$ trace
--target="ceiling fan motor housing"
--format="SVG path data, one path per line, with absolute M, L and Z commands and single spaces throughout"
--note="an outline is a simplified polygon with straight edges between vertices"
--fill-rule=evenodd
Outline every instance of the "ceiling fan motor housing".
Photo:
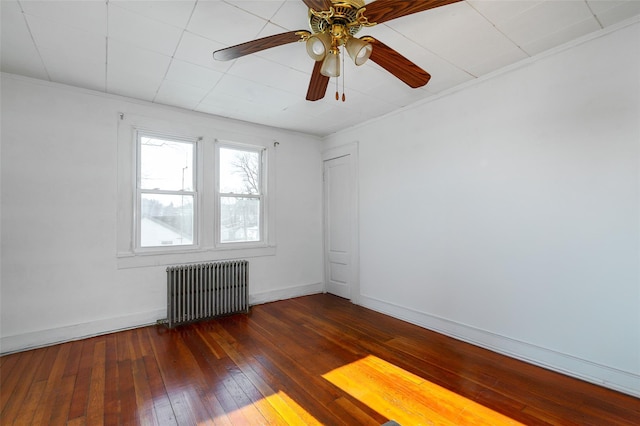
M 337 24 L 347 30 L 350 36 L 354 36 L 363 26 L 358 23 L 359 19 L 358 10 L 365 6 L 364 0 L 343 0 L 341 1 L 334 1 L 330 11 L 315 11 L 309 10 L 309 25 L 313 33 L 319 33 L 330 32 L 335 24 Z

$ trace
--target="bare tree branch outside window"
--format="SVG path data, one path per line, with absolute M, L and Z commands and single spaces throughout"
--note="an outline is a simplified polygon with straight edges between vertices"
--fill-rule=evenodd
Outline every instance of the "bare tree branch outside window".
M 245 193 L 252 194 L 259 194 L 260 176 L 259 177 L 260 170 L 258 162 L 259 157 L 256 153 L 242 152 L 236 152 L 234 161 L 230 164 L 236 169 L 234 173 L 241 175 L 245 186 Z

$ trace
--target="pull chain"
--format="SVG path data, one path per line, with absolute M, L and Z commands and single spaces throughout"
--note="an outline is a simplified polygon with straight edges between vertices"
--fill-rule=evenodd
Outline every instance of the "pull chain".
M 344 102 L 346 101 L 345 90 L 344 91 L 345 85 L 345 75 L 344 77 L 345 71 L 345 48 L 343 45 L 342 60 L 342 66 L 343 70 L 342 77 L 342 102 Z

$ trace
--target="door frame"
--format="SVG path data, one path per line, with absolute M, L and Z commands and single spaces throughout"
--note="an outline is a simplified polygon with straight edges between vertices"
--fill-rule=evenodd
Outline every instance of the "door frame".
M 349 238 L 351 251 L 351 264 L 349 273 L 350 291 L 350 299 L 352 303 L 359 304 L 360 297 L 359 248 L 359 214 L 358 161 L 358 141 L 327 149 L 322 152 L 323 194 L 323 282 L 324 292 L 327 292 L 328 264 L 326 243 L 327 241 L 328 227 L 327 220 L 327 187 L 325 183 L 324 174 L 325 161 L 347 156 L 349 157 L 349 178 L 352 191 L 349 222 L 351 233 Z

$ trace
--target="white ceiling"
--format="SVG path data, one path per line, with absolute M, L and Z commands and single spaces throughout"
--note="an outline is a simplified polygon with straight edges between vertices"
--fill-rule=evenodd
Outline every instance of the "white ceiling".
M 289 44 L 227 62 L 214 61 L 212 51 L 258 38 L 293 30 L 308 29 L 308 11 L 302 0 L 203 0 L 147 1 L 97 0 L 63 1 L 1 0 L 1 71 L 7 72 L 227 117 L 320 135 L 325 135 L 384 114 L 482 76 L 557 46 L 640 14 L 640 0 L 468 0 L 393 20 L 361 31 L 358 36 L 371 35 L 398 51 L 431 74 L 432 80 L 423 88 L 411 89 L 371 61 L 360 67 L 347 63 L 343 78 L 347 102 L 335 101 L 335 81 L 331 81 L 325 99 L 314 102 L 305 101 L 305 97 L 313 64 L 302 43 Z M 341 77 L 339 84 L 341 94 L 343 82 Z

